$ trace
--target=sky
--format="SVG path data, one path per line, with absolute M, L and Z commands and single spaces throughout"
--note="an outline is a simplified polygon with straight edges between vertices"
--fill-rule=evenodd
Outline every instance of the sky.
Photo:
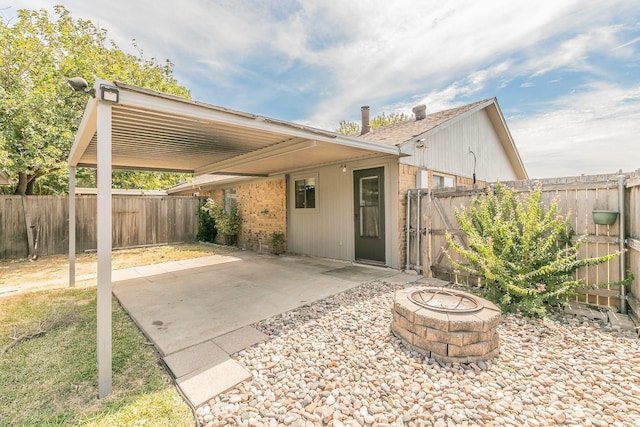
M 334 131 L 340 120 L 360 121 L 360 106 L 370 105 L 372 117 L 382 113 L 401 112 L 410 114 L 413 105 L 427 104 L 427 114 L 496 96 L 529 177 L 536 178 L 630 172 L 640 168 L 640 0 L 465 0 L 447 1 L 421 0 L 182 0 L 0 0 L 0 15 L 6 20 L 15 19 L 16 9 L 47 9 L 53 15 L 53 5 L 62 4 L 75 19 L 88 19 L 101 28 L 126 52 L 138 54 L 131 43 L 135 39 L 145 58 L 169 59 L 175 64 L 174 77 L 189 90 L 194 100 Z

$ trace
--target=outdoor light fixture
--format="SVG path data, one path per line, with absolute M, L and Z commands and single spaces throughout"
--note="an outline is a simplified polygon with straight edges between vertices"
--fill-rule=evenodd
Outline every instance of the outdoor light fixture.
M 81 92 L 90 94 L 94 99 L 96 95 L 94 88 L 89 89 L 89 85 L 85 79 L 81 77 L 74 77 L 67 80 L 67 85 L 71 88 L 76 92 Z M 119 91 L 117 87 L 104 84 L 100 84 L 100 99 L 104 101 L 116 103 L 119 102 Z
M 101 84 L 100 87 L 101 99 L 104 101 L 112 102 L 117 103 L 119 100 L 119 91 L 117 87 Z
M 84 78 L 80 77 L 74 77 L 67 80 L 67 85 L 76 92 L 82 92 L 90 94 L 93 97 L 95 97 L 95 88 L 88 89 L 88 83 Z
M 421 138 L 417 140 L 416 139 L 416 143 L 415 147 L 418 149 L 424 149 L 425 147 L 425 143 L 424 145 L 425 138 Z
M 476 154 L 472 151 L 470 147 L 469 148 L 469 153 L 473 155 L 474 160 L 473 173 L 473 183 L 475 186 L 476 182 L 476 167 L 477 161 Z
M 347 171 L 347 165 L 345 164 L 341 164 L 340 167 L 343 173 Z

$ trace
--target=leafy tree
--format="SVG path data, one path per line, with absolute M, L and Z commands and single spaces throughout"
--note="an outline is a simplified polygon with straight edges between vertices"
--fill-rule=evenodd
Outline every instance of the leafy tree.
M 66 84 L 66 79 L 75 76 L 94 77 L 124 82 L 184 97 L 190 96 L 187 89 L 179 85 L 173 76 L 173 62 L 159 63 L 155 58 L 145 59 L 141 50 L 139 57 L 124 53 L 112 40 L 107 39 L 107 31 L 99 28 L 88 20 L 74 20 L 63 6 L 55 6 L 56 19 L 51 19 L 46 11 L 19 10 L 17 22 L 13 23 L 0 19 L 0 165 L 17 183 L 15 194 L 33 194 L 36 182 L 41 179 L 41 192 L 58 192 L 67 187 L 61 177 L 66 176 L 65 160 L 71 146 L 86 103 L 86 97 L 74 94 Z
M 557 199 L 546 210 L 540 201 L 542 192 L 540 185 L 529 193 L 520 196 L 513 190 L 498 183 L 494 190 L 474 200 L 468 208 L 455 211 L 455 216 L 468 241 L 468 248 L 447 232 L 446 239 L 452 250 L 461 256 L 466 262 L 458 262 L 446 253 L 453 266 L 484 279 L 487 297 L 509 311 L 518 310 L 529 316 L 545 316 L 547 305 L 566 301 L 582 283 L 574 274 L 578 268 L 602 263 L 620 255 L 616 253 L 600 257 L 578 259 L 579 248 L 586 241 L 586 236 L 579 237 L 576 244 L 571 244 L 572 230 L 569 224 L 569 216 L 564 217 L 559 214 Z
M 181 182 L 187 181 L 191 176 L 190 174 L 154 172 L 128 171 L 114 171 L 113 178 L 113 184 L 115 188 L 132 189 L 162 189 L 171 187 Z
M 383 113 L 373 118 L 370 123 L 371 128 L 375 128 L 406 121 L 411 119 L 413 117 L 402 112 L 394 112 L 387 114 L 383 112 Z
M 409 120 L 413 117 L 401 112 L 394 112 L 387 114 L 383 112 L 383 113 L 375 117 L 369 122 L 372 129 Z M 339 122 L 336 132 L 346 135 L 360 135 L 361 131 L 361 124 L 354 121 L 343 120 Z
M 348 135 L 360 135 L 361 131 L 361 125 L 355 121 L 341 120 L 338 125 L 336 132 L 341 134 Z
M 112 180 L 113 188 L 126 189 L 140 189 L 144 190 L 161 189 L 166 189 L 181 183 L 191 181 L 192 174 L 180 173 L 151 172 L 124 170 L 114 170 L 112 173 Z M 78 187 L 96 188 L 97 184 L 96 177 L 96 169 L 90 168 L 79 168 L 76 172 L 76 182 Z M 41 194 L 45 194 L 44 189 L 38 188 L 47 184 L 49 180 L 40 180 L 36 185 L 36 193 Z M 63 180 L 68 179 L 65 173 Z

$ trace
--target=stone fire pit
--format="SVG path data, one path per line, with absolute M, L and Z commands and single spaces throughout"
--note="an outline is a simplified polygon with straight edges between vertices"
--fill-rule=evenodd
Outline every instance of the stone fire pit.
M 394 300 L 391 330 L 414 349 L 439 361 L 447 363 L 451 362 L 468 363 L 494 358 L 499 352 L 499 338 L 497 327 L 501 317 L 501 310 L 491 302 L 465 292 L 440 287 L 413 287 L 397 291 Z

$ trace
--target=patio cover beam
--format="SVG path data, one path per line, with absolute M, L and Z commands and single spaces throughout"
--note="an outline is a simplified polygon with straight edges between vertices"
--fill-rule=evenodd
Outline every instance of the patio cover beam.
M 69 218 L 68 222 L 69 230 L 68 234 L 69 238 L 69 287 L 75 287 L 75 272 L 76 250 L 76 208 L 75 189 L 76 185 L 75 172 L 76 168 L 73 166 L 68 166 L 69 176 Z

